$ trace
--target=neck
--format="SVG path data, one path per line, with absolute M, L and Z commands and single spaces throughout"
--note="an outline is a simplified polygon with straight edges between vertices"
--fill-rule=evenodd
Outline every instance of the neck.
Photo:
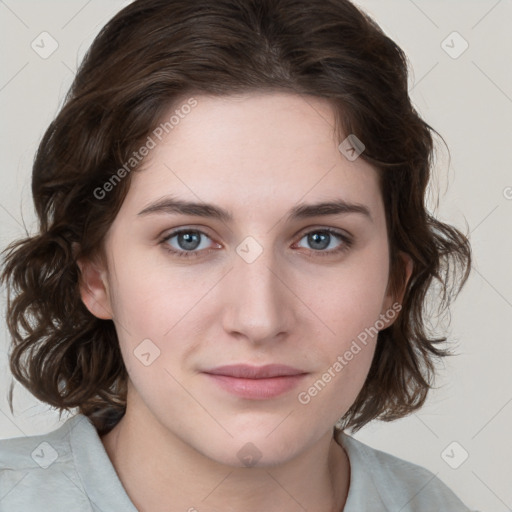
M 127 493 L 139 512 L 200 512 L 213 510 L 255 512 L 263 510 L 270 512 L 297 512 L 307 510 L 323 512 L 341 512 L 347 498 L 350 476 L 350 465 L 344 449 L 335 441 L 331 431 L 295 458 L 282 464 L 264 468 L 256 467 L 232 467 L 217 462 L 203 455 L 168 431 L 150 415 L 131 414 L 130 408 L 113 430 L 101 438 L 108 455 Z

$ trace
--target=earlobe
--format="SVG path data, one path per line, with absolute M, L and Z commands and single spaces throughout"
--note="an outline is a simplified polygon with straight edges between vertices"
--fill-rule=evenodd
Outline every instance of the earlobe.
M 105 276 L 105 271 L 92 261 L 88 259 L 80 259 L 76 261 L 80 270 L 79 287 L 82 301 L 89 311 L 98 318 L 103 319 L 112 319 L 112 314 L 107 283 Z

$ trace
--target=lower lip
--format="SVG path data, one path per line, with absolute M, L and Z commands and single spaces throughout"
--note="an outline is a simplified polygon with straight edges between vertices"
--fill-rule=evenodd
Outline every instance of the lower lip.
M 243 398 L 257 400 L 264 400 L 276 397 L 289 391 L 296 387 L 302 380 L 306 374 L 257 379 L 239 378 L 222 375 L 206 374 L 222 388 L 233 394 Z

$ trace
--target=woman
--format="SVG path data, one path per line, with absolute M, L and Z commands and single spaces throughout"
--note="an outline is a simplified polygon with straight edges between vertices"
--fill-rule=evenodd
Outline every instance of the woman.
M 432 217 L 424 206 L 433 153 L 433 129 L 418 116 L 408 97 L 406 57 L 370 18 L 346 0 L 138 0 L 116 15 L 95 39 L 78 72 L 66 102 L 42 139 L 33 168 L 33 194 L 40 225 L 39 234 L 11 244 L 5 254 L 3 275 L 9 294 L 7 321 L 13 339 L 9 365 L 15 377 L 39 399 L 63 411 L 78 407 L 78 414 L 49 435 L 0 441 L 1 510 L 278 511 L 469 510 L 450 490 L 428 470 L 366 446 L 348 435 L 374 419 L 394 420 L 421 408 L 432 382 L 435 358 L 449 353 L 426 330 L 423 306 L 434 279 L 440 283 L 444 307 L 468 279 L 471 249 L 464 234 Z

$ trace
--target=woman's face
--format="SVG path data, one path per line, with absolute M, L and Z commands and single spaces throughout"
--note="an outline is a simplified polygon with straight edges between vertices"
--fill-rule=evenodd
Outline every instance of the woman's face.
M 132 173 L 130 190 L 106 238 L 107 267 L 102 275 L 106 289 L 105 295 L 93 281 L 83 299 L 94 314 L 114 320 L 129 379 L 128 411 L 149 427 L 183 442 L 216 461 L 232 465 L 271 464 L 290 460 L 331 432 L 334 424 L 352 405 L 365 381 L 375 349 L 375 329 L 387 328 L 397 314 L 395 298 L 387 295 L 389 261 L 385 214 L 376 171 L 361 158 L 346 158 L 334 137 L 334 113 L 326 100 L 283 93 L 253 93 L 242 96 L 195 96 L 195 107 L 183 108 L 168 133 L 154 132 L 144 170 Z M 269 368 L 267 374 L 261 366 L 282 365 Z

